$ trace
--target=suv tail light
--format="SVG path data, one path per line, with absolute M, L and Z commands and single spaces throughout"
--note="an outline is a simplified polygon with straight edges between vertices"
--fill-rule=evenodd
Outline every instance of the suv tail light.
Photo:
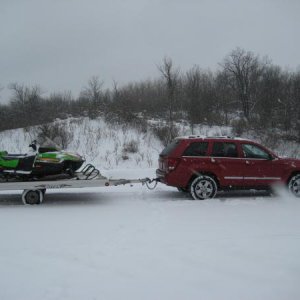
M 167 171 L 170 171 L 168 172 L 175 170 L 178 165 L 179 161 L 179 159 L 177 158 L 168 158 L 166 161 L 166 167 Z

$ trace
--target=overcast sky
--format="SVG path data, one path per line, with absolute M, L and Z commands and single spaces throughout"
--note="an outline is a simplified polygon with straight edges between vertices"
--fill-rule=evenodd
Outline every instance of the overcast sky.
M 268 55 L 275 64 L 295 70 L 300 66 L 300 0 L 109 0 L 0 0 L 0 84 L 3 88 L 0 94 L 0 102 L 6 102 L 9 94 L 7 85 L 13 81 L 27 85 L 40 85 L 45 93 L 71 91 L 75 97 L 93 75 L 105 81 L 105 86 L 110 87 L 114 79 L 121 85 L 133 81 L 137 81 L 159 76 L 157 66 L 165 56 L 169 56 L 184 71 L 196 64 L 203 68 L 217 69 L 218 65 L 229 52 L 238 46 L 264 56 Z

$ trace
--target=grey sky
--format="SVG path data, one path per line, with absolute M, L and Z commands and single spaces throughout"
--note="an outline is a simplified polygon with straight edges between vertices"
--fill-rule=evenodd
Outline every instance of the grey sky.
M 12 82 L 23 83 L 27 85 L 40 85 L 45 93 L 71 91 L 75 97 L 85 85 L 89 78 L 95 75 L 104 81 L 108 88 L 114 79 L 121 85 L 127 82 L 153 78 L 159 75 L 156 65 L 160 63 L 164 56 L 170 56 L 182 70 L 186 70 L 196 64 L 203 68 L 216 69 L 226 54 L 238 46 L 262 55 L 268 55 L 274 63 L 295 70 L 300 64 L 300 0 L 193 0 L 70 0 L 0 0 L 0 85 L 4 88 L 0 94 L 0 102 L 5 102 L 10 94 L 6 86 Z

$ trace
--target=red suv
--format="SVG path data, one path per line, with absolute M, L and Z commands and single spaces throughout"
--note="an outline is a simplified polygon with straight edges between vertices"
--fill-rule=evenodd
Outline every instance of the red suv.
M 244 139 L 225 137 L 208 137 L 191 136 L 187 137 L 178 137 L 161 152 L 159 160 L 159 168 L 155 171 L 160 182 L 176 187 L 181 191 L 190 192 L 194 199 L 202 199 L 213 198 L 216 194 L 218 190 L 235 189 L 268 189 L 273 185 L 277 183 L 286 184 L 291 192 L 291 193 L 300 198 L 300 160 L 285 158 L 280 158 L 271 151 L 260 145 L 252 141 Z

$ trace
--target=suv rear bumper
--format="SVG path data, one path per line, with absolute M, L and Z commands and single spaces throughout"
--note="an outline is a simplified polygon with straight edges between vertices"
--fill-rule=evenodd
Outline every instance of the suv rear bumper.
M 165 178 L 166 174 L 163 170 L 159 169 L 156 169 L 156 176 L 159 180 L 160 182 L 165 183 L 166 183 Z
M 156 169 L 156 176 L 158 180 L 162 183 L 167 184 L 165 185 L 176 187 L 180 187 L 185 188 L 186 186 L 182 181 L 181 183 L 182 178 L 177 176 L 176 177 L 176 172 L 167 172 L 160 169 Z

